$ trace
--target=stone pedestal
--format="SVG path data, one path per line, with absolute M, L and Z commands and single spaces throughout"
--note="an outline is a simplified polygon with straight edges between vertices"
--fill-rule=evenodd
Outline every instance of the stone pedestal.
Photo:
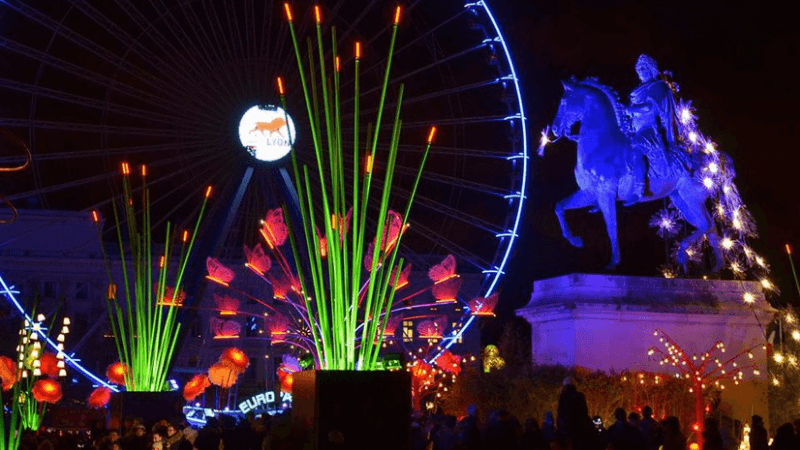
M 651 347 L 663 348 L 654 335 L 656 328 L 671 336 L 688 354 L 702 354 L 718 341 L 725 343 L 727 354 L 732 356 L 752 346 L 765 344 L 762 326 L 769 322 L 774 311 L 765 300 L 759 283 L 716 280 L 698 280 L 586 274 L 572 274 L 535 282 L 530 302 L 515 313 L 531 323 L 533 363 L 543 365 L 558 364 L 608 372 L 636 371 L 676 373 L 647 355 Z M 729 382 L 722 394 L 721 413 L 735 420 L 748 421 L 753 413 L 768 417 L 766 352 L 760 349 L 752 353 L 762 375 L 748 374 L 738 387 Z M 743 302 L 745 292 L 751 293 L 754 300 L 752 306 Z

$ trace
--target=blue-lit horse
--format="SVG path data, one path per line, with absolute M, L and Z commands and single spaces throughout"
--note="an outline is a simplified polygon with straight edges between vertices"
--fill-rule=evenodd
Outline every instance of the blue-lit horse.
M 557 203 L 555 210 L 564 236 L 572 245 L 579 248 L 583 246 L 582 238 L 572 234 L 565 218 L 565 211 L 590 207 L 599 208 L 604 218 L 612 252 L 609 269 L 615 268 L 621 262 L 617 221 L 617 202 L 621 201 L 628 205 L 656 200 L 668 197 L 682 214 L 684 219 L 695 228 L 694 232 L 680 242 L 678 260 L 685 267 L 688 262 L 687 249 L 705 234 L 715 255 L 715 272 L 720 270 L 724 262 L 714 221 L 706 205 L 711 192 L 691 174 L 701 161 L 679 170 L 661 170 L 645 157 L 643 151 L 635 148 L 628 133 L 624 108 L 609 89 L 591 78 L 583 81 L 564 82 L 564 92 L 552 129 L 556 138 L 565 137 L 577 143 L 577 164 L 574 171 L 579 190 Z M 648 191 L 645 196 L 636 186 L 637 181 L 642 182 L 646 171 Z M 573 128 L 580 121 L 580 129 L 577 135 L 572 133 Z

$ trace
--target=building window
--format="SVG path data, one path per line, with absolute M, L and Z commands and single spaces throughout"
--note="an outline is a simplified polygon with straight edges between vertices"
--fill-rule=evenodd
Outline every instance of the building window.
M 89 283 L 77 282 L 75 290 L 75 299 L 80 300 L 87 300 L 89 297 Z
M 403 342 L 412 342 L 414 338 L 414 325 L 413 321 L 407 320 L 403 320 Z

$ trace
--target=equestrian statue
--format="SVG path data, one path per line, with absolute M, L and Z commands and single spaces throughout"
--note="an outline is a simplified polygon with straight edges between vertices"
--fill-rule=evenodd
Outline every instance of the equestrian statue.
M 677 113 L 674 86 L 659 72 L 656 62 L 648 55 L 641 55 L 635 65 L 641 84 L 630 94 L 630 106 L 623 105 L 612 90 L 591 78 L 563 82 L 564 92 L 554 122 L 549 129 L 556 139 L 549 141 L 545 132 L 538 155 L 543 156 L 544 145 L 564 137 L 577 143 L 577 162 L 574 172 L 579 190 L 558 202 L 555 209 L 564 237 L 575 247 L 581 248 L 584 244 L 580 237 L 573 234 L 565 218 L 565 211 L 592 207 L 602 213 L 611 245 L 611 259 L 607 269 L 614 269 L 621 261 L 617 221 L 617 202 L 626 206 L 668 198 L 695 231 L 680 241 L 677 260 L 686 271 L 689 249 L 705 236 L 714 254 L 713 272 L 718 272 L 722 267 L 724 260 L 719 243 L 720 238 L 713 218 L 707 206 L 707 200 L 718 194 L 703 177 L 712 159 L 726 165 L 729 174 L 734 174 L 728 156 L 715 151 L 698 151 L 698 146 L 679 133 L 681 116 Z M 579 122 L 579 131 L 573 131 Z

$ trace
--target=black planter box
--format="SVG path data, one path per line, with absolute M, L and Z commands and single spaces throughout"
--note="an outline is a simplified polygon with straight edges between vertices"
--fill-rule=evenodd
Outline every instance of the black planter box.
M 352 450 L 408 450 L 410 446 L 411 396 L 411 375 L 404 371 L 391 372 L 380 371 L 306 371 L 294 373 L 292 419 L 293 427 L 305 450 L 322 450 L 332 448 L 344 448 Z M 344 440 L 340 447 L 330 440 L 340 433 Z
M 123 392 L 112 395 L 110 404 L 112 429 L 120 429 L 124 419 L 131 417 L 142 419 L 148 431 L 157 422 L 162 419 L 172 422 L 182 418 L 182 410 L 184 402 L 180 391 L 168 391 L 166 392 Z

